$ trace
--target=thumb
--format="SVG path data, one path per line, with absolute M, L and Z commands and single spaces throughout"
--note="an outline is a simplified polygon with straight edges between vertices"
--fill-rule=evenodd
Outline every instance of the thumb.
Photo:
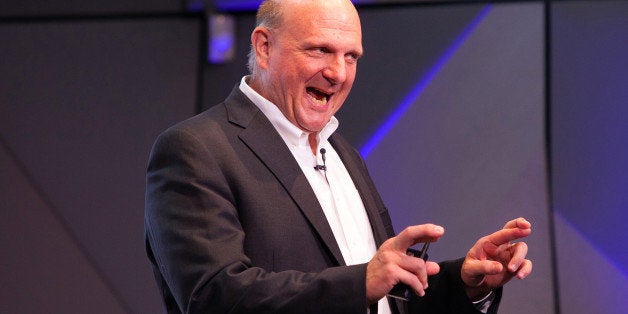
M 476 277 L 480 278 L 487 275 L 492 275 L 497 274 L 503 271 L 503 265 L 500 263 L 495 261 L 471 259 L 467 258 L 463 264 L 462 273 L 470 277 Z
M 398 250 L 405 252 L 408 248 L 417 243 L 422 242 L 433 242 L 438 240 L 444 233 L 444 227 L 432 224 L 425 224 L 421 225 L 409 226 L 393 238 L 393 246 Z

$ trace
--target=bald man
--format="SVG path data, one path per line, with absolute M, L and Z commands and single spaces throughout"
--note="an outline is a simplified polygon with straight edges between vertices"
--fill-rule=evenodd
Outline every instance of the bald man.
M 524 279 L 532 270 L 525 242 L 510 243 L 531 233 L 531 224 L 522 217 L 511 221 L 500 230 L 479 240 L 462 259 L 439 264 L 406 255 L 407 248 L 418 243 L 437 241 L 445 232 L 443 227 L 430 224 L 410 226 L 395 236 L 388 212 L 379 196 L 359 154 L 336 132 L 338 121 L 334 116 L 349 94 L 356 75 L 357 62 L 363 53 L 360 21 L 356 10 L 349 0 L 276 0 L 263 2 L 258 11 L 257 26 L 251 34 L 250 75 L 244 77 L 224 102 L 165 131 L 156 140 L 148 164 L 145 220 L 147 251 L 168 313 L 479 313 L 496 312 L 503 285 L 515 276 Z M 413 293 L 409 302 L 386 296 L 396 284 L 406 284 Z

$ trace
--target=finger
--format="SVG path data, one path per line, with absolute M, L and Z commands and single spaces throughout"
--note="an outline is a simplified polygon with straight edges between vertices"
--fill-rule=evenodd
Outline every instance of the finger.
M 508 270 L 511 272 L 516 272 L 521 266 L 524 261 L 528 251 L 528 245 L 524 242 L 519 242 L 513 244 L 509 246 L 509 250 L 511 255 L 510 261 L 508 263 Z
M 444 227 L 432 224 L 424 224 L 422 225 L 417 225 L 408 227 L 405 229 L 395 237 L 391 239 L 393 243 L 393 247 L 397 250 L 405 252 L 408 248 L 417 243 L 424 242 L 433 242 L 438 240 L 444 233 Z
M 523 261 L 519 269 L 516 274 L 516 275 L 519 279 L 523 279 L 527 277 L 532 271 L 532 263 L 531 261 L 526 259 L 526 260 Z
M 407 256 L 399 260 L 398 266 L 403 270 L 415 276 L 421 286 L 422 290 L 426 290 L 428 287 L 428 276 L 435 275 L 440 271 L 440 267 L 437 263 L 429 261 L 426 262 L 421 259 L 415 257 Z M 417 294 L 423 296 L 420 293 L 420 289 L 413 287 Z M 408 285 L 412 285 L 414 283 L 407 283 Z M 403 278 L 399 278 L 403 283 Z
M 440 266 L 439 264 L 435 262 L 427 261 L 426 264 L 426 272 L 428 276 L 432 276 L 438 274 L 440 270 Z
M 405 284 L 413 290 L 417 295 L 421 296 L 425 296 L 425 290 L 427 287 L 424 282 L 421 282 L 420 276 L 416 274 L 419 273 L 421 272 L 417 270 L 417 273 L 415 273 L 408 269 L 403 268 L 403 263 L 399 263 L 394 275 L 399 283 Z M 423 269 L 423 273 L 425 273 L 425 269 Z
M 503 271 L 503 265 L 499 262 L 487 260 L 467 260 L 465 267 L 465 272 L 469 275 L 475 277 L 498 274 Z
M 417 279 L 419 284 L 423 286 L 418 287 L 412 286 L 411 286 L 417 295 L 421 296 L 421 297 L 425 295 L 425 292 L 429 286 L 428 281 L 428 276 L 434 275 L 438 273 L 440 271 L 440 267 L 437 263 L 429 261 L 425 262 L 425 272 L 422 273 L 426 275 L 423 279 L 422 275 L 421 277 L 416 276 L 415 278 Z
M 405 255 L 401 257 L 397 263 L 398 267 L 410 273 L 414 274 L 422 285 L 424 290 L 427 288 L 427 278 L 428 276 L 427 271 L 426 262 L 419 258 Z
M 424 285 L 416 275 L 410 272 L 403 270 L 402 270 L 398 273 L 397 277 L 399 281 L 400 282 L 405 284 L 411 288 L 416 294 L 420 296 L 424 296 L 425 294 L 426 285 Z
M 527 228 L 526 229 L 516 228 L 506 228 L 495 232 L 485 237 L 488 241 L 496 246 L 507 244 L 512 241 L 528 236 L 531 232 L 531 229 Z
M 504 227 L 506 229 L 514 228 L 529 229 L 531 228 L 531 223 L 524 218 L 523 217 L 519 217 L 519 218 L 514 219 L 506 223 Z
M 497 254 L 492 253 L 492 250 L 491 245 L 486 245 L 490 248 L 486 249 L 486 250 L 488 254 L 496 260 L 506 265 L 511 262 L 511 260 L 513 256 L 513 254 L 511 250 L 512 244 L 506 244 L 502 245 L 496 249 Z
M 422 286 L 423 291 L 424 290 L 428 288 L 428 278 L 425 266 L 425 264 L 422 269 L 421 269 L 417 272 L 414 273 L 418 279 Z

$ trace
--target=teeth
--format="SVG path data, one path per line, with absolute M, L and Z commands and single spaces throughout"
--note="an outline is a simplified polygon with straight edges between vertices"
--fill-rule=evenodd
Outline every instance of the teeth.
M 320 98 L 320 99 L 314 96 L 315 95 L 308 94 L 309 98 L 313 101 L 319 104 L 323 105 L 327 103 L 327 98 L 325 97 Z
M 323 105 L 327 103 L 328 99 L 329 96 L 322 92 L 314 88 L 307 88 L 307 93 L 310 99 L 316 103 Z

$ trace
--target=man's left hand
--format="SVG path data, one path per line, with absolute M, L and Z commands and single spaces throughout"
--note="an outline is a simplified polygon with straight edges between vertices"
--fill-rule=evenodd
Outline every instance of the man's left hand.
M 531 232 L 531 223 L 523 218 L 518 218 L 506 223 L 503 229 L 482 238 L 469 250 L 463 263 L 461 273 L 462 279 L 466 286 L 466 293 L 473 302 L 485 296 L 491 291 L 502 286 L 515 276 L 522 280 L 532 272 L 532 262 L 526 258 L 528 248 L 526 242 L 510 242 L 528 236 Z

